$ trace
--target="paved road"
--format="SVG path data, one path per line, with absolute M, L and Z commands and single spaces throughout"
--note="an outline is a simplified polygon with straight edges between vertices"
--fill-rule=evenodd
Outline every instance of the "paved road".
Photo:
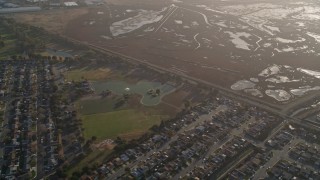
M 243 157 L 233 164 L 232 165 L 230 168 L 217 178 L 217 180 L 219 180 L 225 178 L 226 175 L 230 172 L 236 167 L 239 165 L 237 164 L 239 164 L 252 154 L 252 153 L 255 151 L 251 149 L 248 153 L 246 153 Z
M 282 110 L 282 112 L 286 114 L 291 114 L 295 112 L 292 112 L 302 107 L 304 107 L 309 104 L 313 102 L 313 101 L 319 97 L 320 97 L 320 91 L 317 91 L 319 92 L 309 94 L 299 98 L 293 102 L 285 106 Z
M 167 68 L 163 67 L 150 63 L 146 60 L 136 58 L 105 48 L 100 47 L 96 45 L 87 42 L 83 42 L 75 39 L 60 35 L 62 37 L 73 43 L 83 45 L 100 52 L 106 54 L 110 55 L 115 55 L 121 57 L 125 60 L 134 63 L 136 63 L 147 66 L 149 68 L 162 73 L 167 73 L 174 74 L 188 81 L 200 83 L 219 90 L 220 94 L 245 103 L 254 106 L 258 107 L 266 111 L 270 112 L 283 118 L 285 118 L 302 126 L 316 129 L 320 128 L 320 125 L 309 124 L 311 123 L 306 124 L 305 122 L 300 119 L 292 117 L 287 113 L 291 112 L 291 108 L 285 108 L 285 106 L 268 103 L 261 99 L 252 97 L 253 96 L 246 95 L 241 92 L 234 91 L 228 88 L 223 87 L 216 84 L 211 83 L 198 78 L 193 77 L 180 72 L 173 71 Z M 296 106 L 295 104 L 292 108 Z
M 244 130 L 248 127 L 249 123 L 251 123 L 255 121 L 255 117 L 254 119 L 253 117 L 241 124 L 242 125 L 238 128 L 232 129 L 229 134 L 232 135 L 225 138 L 225 139 L 217 143 L 212 144 L 206 154 L 201 158 L 192 163 L 191 165 L 184 169 L 179 173 L 176 175 L 175 175 L 173 179 L 178 179 L 183 176 L 187 173 L 191 171 L 193 169 L 198 166 L 204 166 L 203 162 L 203 158 L 206 158 L 213 154 L 217 149 L 221 147 L 227 142 L 234 136 L 239 136 L 244 134 Z
M 272 129 L 274 130 L 272 130 L 270 135 L 262 142 L 260 143 L 263 145 L 275 135 L 286 125 L 288 124 L 288 121 L 285 121 L 281 123 L 276 127 Z
M 319 129 L 320 125 L 316 125 L 308 123 L 306 123 L 300 119 L 292 117 L 287 113 L 291 112 L 291 108 L 285 108 L 285 106 L 279 105 L 274 104 L 266 102 L 264 100 L 250 96 L 251 95 L 246 95 L 241 92 L 234 91 L 230 89 L 205 81 L 201 79 L 190 76 L 183 73 L 174 71 L 167 68 L 163 67 L 150 63 L 146 60 L 136 58 L 105 48 L 86 42 L 83 42 L 63 35 L 59 35 L 72 43 L 83 45 L 100 52 L 105 54 L 118 56 L 129 62 L 136 63 L 147 66 L 149 68 L 162 73 L 167 73 L 176 75 L 188 81 L 200 83 L 219 90 L 220 94 L 245 103 L 254 106 L 258 107 L 266 111 L 270 112 L 283 118 L 285 118 L 302 126 L 311 128 L 315 129 Z M 294 108 L 297 104 L 291 107 Z
M 224 109 L 226 107 L 219 106 L 213 111 L 212 111 L 208 114 L 200 116 L 197 120 L 188 125 L 177 132 L 169 141 L 164 144 L 161 148 L 152 150 L 145 155 L 142 156 L 137 158 L 137 159 L 135 162 L 131 163 L 125 167 L 122 167 L 119 169 L 113 174 L 106 178 L 107 179 L 117 179 L 117 178 L 125 173 L 125 168 L 127 167 L 132 168 L 139 164 L 139 162 L 147 160 L 154 152 L 158 152 L 168 148 L 170 144 L 178 139 L 178 135 L 184 132 L 185 131 L 192 129 L 196 127 L 200 124 L 201 124 L 205 121 L 211 118 L 213 114 L 218 112 Z
M 183 73 L 178 73 L 167 68 L 156 65 L 148 62 L 148 61 L 136 58 L 105 48 L 86 42 L 84 42 L 68 37 L 61 35 L 64 38 L 76 44 L 79 44 L 87 46 L 93 49 L 102 53 L 104 53 L 116 55 L 123 58 L 128 61 L 145 65 L 148 67 L 157 71 L 164 72 L 177 75 L 187 80 L 207 85 L 216 89 L 220 90 L 222 94 L 247 103 L 278 114 L 283 114 L 278 111 L 284 108 L 280 105 L 277 105 L 270 103 L 264 101 L 260 99 L 252 97 L 253 96 L 247 96 L 240 92 L 234 91 L 228 88 L 223 87 L 203 80 L 201 79 L 190 76 Z
M 293 122 L 297 123 L 302 126 L 306 126 L 312 128 L 319 128 L 320 126 L 310 124 L 306 124 L 305 122 L 300 119 L 292 117 L 288 113 L 297 106 L 298 106 L 311 98 L 310 97 L 304 99 L 298 102 L 284 108 L 284 106 L 271 104 L 263 101 L 263 100 L 248 96 L 243 95 L 241 92 L 237 92 L 227 88 L 208 82 L 198 78 L 192 77 L 183 73 L 179 73 L 163 67 L 152 64 L 145 60 L 134 58 L 118 52 L 108 49 L 100 47 L 96 45 L 79 41 L 68 37 L 62 36 L 68 40 L 76 44 L 79 44 L 87 46 L 94 50 L 98 51 L 102 53 L 110 54 L 118 56 L 130 62 L 141 64 L 146 66 L 149 68 L 163 73 L 164 72 L 177 75 L 186 80 L 193 82 L 195 82 L 206 85 L 219 90 L 222 95 L 226 96 L 239 101 L 246 103 L 250 105 L 255 106 L 272 113 L 281 117 L 285 119 L 289 122 Z M 137 162 L 129 165 L 130 168 L 136 165 L 138 161 L 143 161 L 147 159 L 153 152 L 153 150 L 142 157 L 138 158 Z M 120 175 L 124 173 L 124 166 L 109 178 L 114 179 Z M 162 148 L 156 151 L 167 148 L 169 144 L 177 139 L 177 134 L 168 141 Z M 281 123 L 273 132 L 269 137 L 271 137 L 279 131 L 283 126 Z M 259 170 L 257 173 L 258 177 L 265 173 L 264 167 L 263 170 Z M 196 125 L 196 122 L 189 125 L 188 128 L 191 128 Z M 267 163 L 269 164 L 274 162 L 278 159 L 273 159 Z M 281 152 L 275 152 L 278 153 L 281 155 Z M 178 131 L 182 133 L 182 130 Z M 274 158 L 278 158 L 275 155 Z
M 158 152 L 165 149 L 169 147 L 169 144 L 177 140 L 178 138 L 178 134 L 182 133 L 182 132 L 190 130 L 201 124 L 205 121 L 211 118 L 214 114 L 218 112 L 224 111 L 228 108 L 223 105 L 217 107 L 214 111 L 210 112 L 209 114 L 200 116 L 197 121 L 194 122 L 183 128 L 175 135 L 164 145 L 160 149 L 156 149 L 151 151 L 145 155 L 138 158 L 137 161 L 126 166 L 127 167 L 131 168 L 137 165 L 139 162 L 144 161 L 151 156 L 154 152 Z M 244 130 L 248 127 L 249 123 L 255 122 L 255 118 L 253 117 L 241 124 L 240 128 L 233 128 L 230 132 L 231 137 L 227 137 L 224 141 L 211 145 L 208 151 L 204 157 L 194 162 L 189 166 L 176 175 L 173 179 L 178 179 L 185 174 L 193 169 L 194 167 L 203 165 L 202 159 L 209 156 L 220 147 L 234 136 L 243 136 Z M 267 167 L 272 165 L 276 163 L 279 159 L 278 158 L 284 153 L 288 152 L 289 145 L 284 147 L 283 150 L 279 151 L 274 150 L 274 155 L 272 159 L 266 164 Z M 264 147 L 264 143 L 278 133 L 282 128 L 288 121 L 285 121 L 277 126 L 268 137 L 264 142 L 259 143 L 255 143 L 257 146 Z M 115 173 L 108 177 L 108 179 L 115 179 L 125 173 L 125 167 L 123 167 L 115 172 Z M 265 173 L 264 169 L 260 169 L 257 173 L 257 177 Z
M 179 179 L 185 175 L 196 167 L 203 166 L 203 159 L 208 157 L 219 148 L 225 144 L 226 142 L 230 140 L 230 137 L 226 137 L 225 139 L 217 143 L 215 143 L 209 147 L 209 149 L 205 155 L 201 158 L 192 162 L 192 164 L 185 168 L 180 172 L 173 177 L 174 180 L 178 180 Z

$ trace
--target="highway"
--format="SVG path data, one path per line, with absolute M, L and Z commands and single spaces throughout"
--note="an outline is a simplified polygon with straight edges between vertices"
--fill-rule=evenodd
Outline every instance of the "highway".
M 320 129 L 320 125 L 310 123 L 306 123 L 305 121 L 291 116 L 290 112 L 292 112 L 291 109 L 297 107 L 300 103 L 305 103 L 306 100 L 304 99 L 295 103 L 291 106 L 288 105 L 284 106 L 273 104 L 265 101 L 261 99 L 255 98 L 251 96 L 243 94 L 242 92 L 238 92 L 204 80 L 190 76 L 180 72 L 173 71 L 167 68 L 162 67 L 151 63 L 146 60 L 135 58 L 109 49 L 103 48 L 93 44 L 86 42 L 84 42 L 61 35 L 60 36 L 71 42 L 75 44 L 86 46 L 96 51 L 106 54 L 120 57 L 124 60 L 130 63 L 144 65 L 149 68 L 162 73 L 167 73 L 175 75 L 181 77 L 181 78 L 190 82 L 194 82 L 205 85 L 212 88 L 219 90 L 219 93 L 225 96 L 253 106 L 255 106 L 283 118 L 296 123 L 300 125 L 305 126 L 316 129 Z M 305 99 L 309 100 L 310 96 L 309 96 Z M 314 96 L 310 97 L 314 98 Z
M 86 46 L 91 48 L 93 50 L 97 51 L 111 55 L 115 55 L 121 57 L 125 60 L 132 63 L 137 64 L 141 64 L 146 66 L 151 69 L 155 70 L 162 73 L 166 73 L 173 74 L 179 76 L 184 79 L 192 82 L 196 82 L 200 84 L 203 84 L 209 87 L 220 90 L 220 93 L 227 96 L 252 105 L 255 106 L 259 107 L 268 111 L 275 112 L 278 114 L 283 108 L 281 105 L 277 105 L 270 103 L 266 102 L 263 100 L 255 98 L 251 96 L 247 96 L 240 92 L 234 91 L 228 88 L 223 87 L 203 80 L 201 79 L 190 76 L 183 73 L 178 73 L 167 68 L 162 67 L 151 63 L 146 60 L 134 58 L 124 54 L 109 49 L 103 48 L 93 44 L 86 42 L 79 41 L 75 39 L 64 36 L 61 36 L 64 38 L 73 43 Z
M 161 73 L 167 73 L 176 75 L 187 81 L 194 82 L 205 85 L 212 88 L 219 90 L 219 93 L 225 96 L 245 103 L 249 105 L 255 106 L 259 108 L 274 114 L 282 118 L 286 121 L 275 128 L 272 132 L 267 139 L 268 139 L 278 132 L 285 125 L 291 122 L 293 122 L 304 127 L 320 130 L 320 125 L 316 124 L 308 123 L 307 121 L 291 116 L 292 110 L 303 103 L 316 96 L 309 96 L 300 101 L 295 102 L 291 105 L 286 107 L 279 105 L 272 104 L 256 98 L 249 96 L 244 95 L 242 92 L 238 92 L 203 80 L 198 78 L 193 77 L 180 72 L 180 73 L 175 72 L 167 68 L 162 67 L 151 63 L 147 61 L 142 59 L 138 59 L 112 50 L 103 48 L 89 43 L 78 41 L 78 40 L 62 36 L 67 39 L 67 40 L 76 44 L 87 46 L 93 50 L 106 54 L 120 57 L 124 60 L 134 64 L 140 64 L 152 69 Z M 140 162 L 145 160 L 155 151 L 153 150 L 143 156 L 138 158 L 136 162 L 132 163 L 127 167 L 131 168 L 135 166 Z M 116 179 L 120 176 L 125 173 L 125 168 L 123 167 L 107 178 Z M 174 135 L 164 146 L 156 151 L 160 151 L 168 147 L 171 142 L 177 140 L 178 136 Z M 259 176 L 264 173 L 264 169 L 258 171 Z M 191 124 L 185 129 L 191 128 L 195 126 L 195 124 Z M 273 164 L 277 160 L 271 161 Z M 179 176 L 175 176 L 176 180 Z M 200 161 L 196 164 L 201 163 Z M 197 120 L 197 125 L 199 122 Z

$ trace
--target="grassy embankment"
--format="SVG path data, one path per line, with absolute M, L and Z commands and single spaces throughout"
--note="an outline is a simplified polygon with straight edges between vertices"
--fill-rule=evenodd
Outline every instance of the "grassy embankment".
M 2 47 L 0 47 L 0 60 L 3 60 L 10 56 L 15 55 L 17 54 L 16 49 L 16 45 L 15 47 L 16 42 L 16 38 L 14 34 L 3 27 L 0 27 L 0 35 L 1 37 L 0 42 L 1 40 L 4 44 L 4 46 Z

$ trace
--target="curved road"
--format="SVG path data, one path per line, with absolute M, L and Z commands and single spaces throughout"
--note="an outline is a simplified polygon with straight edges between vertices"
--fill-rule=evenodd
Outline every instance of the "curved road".
M 186 80 L 192 81 L 209 86 L 210 87 L 217 89 L 221 91 L 220 93 L 222 94 L 247 103 L 255 106 L 259 107 L 268 111 L 276 112 L 277 115 L 282 108 L 280 105 L 277 105 L 263 101 L 263 100 L 244 95 L 243 94 L 224 87 L 209 82 L 204 80 L 187 75 L 183 73 L 178 73 L 167 68 L 166 68 L 153 64 L 150 63 L 145 60 L 135 58 L 109 49 L 103 48 L 93 44 L 86 42 L 79 41 L 75 39 L 64 36 L 61 36 L 71 42 L 78 44 L 87 46 L 94 50 L 98 51 L 102 53 L 108 53 L 106 54 L 116 55 L 123 58 L 127 61 L 140 64 L 145 65 L 149 68 L 163 73 L 164 72 L 171 74 L 177 75 Z
M 289 113 L 291 109 L 289 108 L 284 108 L 283 106 L 270 103 L 264 101 L 260 99 L 255 98 L 251 96 L 244 95 L 243 93 L 234 91 L 230 89 L 205 81 L 201 79 L 190 76 L 180 72 L 176 72 L 169 69 L 151 63 L 145 60 L 132 57 L 109 49 L 103 48 L 93 44 L 86 42 L 84 42 L 61 35 L 60 36 L 73 43 L 86 46 L 94 50 L 110 55 L 114 55 L 118 56 L 131 63 L 144 65 L 151 69 L 152 69 L 161 73 L 167 73 L 176 75 L 182 78 L 191 82 L 194 82 L 208 86 L 213 88 L 219 90 L 219 93 L 223 95 L 242 102 L 246 103 L 250 105 L 255 106 L 264 110 L 270 112 L 283 118 L 296 123 L 300 125 L 305 127 L 307 126 L 311 128 L 315 128 L 320 129 L 320 125 L 311 124 L 294 117 L 290 116 Z M 301 103 L 294 103 L 295 105 L 291 107 L 295 107 Z M 306 101 L 301 101 L 304 102 Z

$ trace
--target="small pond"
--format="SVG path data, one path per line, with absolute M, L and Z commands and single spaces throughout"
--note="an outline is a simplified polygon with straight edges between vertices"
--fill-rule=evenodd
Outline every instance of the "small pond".
M 159 82 L 139 81 L 139 82 L 135 84 L 131 84 L 123 81 L 110 81 L 106 82 L 92 82 L 92 85 L 94 89 L 97 93 L 100 93 L 105 90 L 111 90 L 113 93 L 121 95 L 125 93 L 134 93 L 142 95 L 141 103 L 144 105 L 148 106 L 152 106 L 157 105 L 161 102 L 161 98 L 175 90 L 175 87 L 168 84 L 162 84 Z M 160 89 L 160 95 L 154 97 L 147 92 L 152 89 Z

